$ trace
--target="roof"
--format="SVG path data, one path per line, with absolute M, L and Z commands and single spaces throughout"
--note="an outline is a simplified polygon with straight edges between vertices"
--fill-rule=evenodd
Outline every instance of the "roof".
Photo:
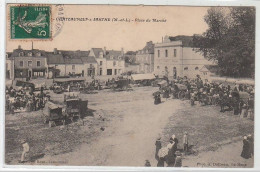
M 218 71 L 218 66 L 216 65 L 205 65 L 198 71 L 204 72 L 208 72 L 208 71 L 212 73 L 217 73 Z
M 137 80 L 148 80 L 155 79 L 155 75 L 153 74 L 133 74 L 131 75 L 132 79 L 136 81 Z
M 12 53 L 13 52 L 6 52 L 8 60 L 9 58 L 10 60 Z
M 62 55 L 61 54 L 57 54 L 49 53 L 47 55 L 47 63 L 50 64 L 65 64 L 65 62 Z
M 60 53 L 61 51 L 61 54 L 65 57 L 75 58 L 79 58 L 85 56 L 85 57 L 89 55 L 90 51 L 83 51 L 79 50 L 75 51 L 59 50 Z
M 100 57 L 99 56 L 99 53 L 104 51 L 103 50 L 102 48 L 92 48 L 93 51 L 96 58 Z
M 22 56 L 29 56 L 29 53 L 32 53 L 32 57 L 36 56 L 39 57 L 46 57 L 46 52 L 43 50 L 36 49 L 28 50 L 18 49 L 14 49 L 12 53 L 11 52 L 11 57 L 17 57 L 20 55 L 18 54 L 22 52 L 25 54 Z M 37 53 L 40 53 L 40 56 L 37 55 Z
M 150 42 L 147 42 L 145 47 L 142 49 L 140 50 L 143 51 L 144 51 L 144 53 L 154 54 L 154 45 L 152 41 L 148 41 Z
M 182 41 L 182 45 L 185 47 L 193 47 L 193 37 L 191 36 L 177 35 L 179 36 L 173 36 L 175 37 L 171 36 L 169 37 L 170 41 Z
M 68 57 L 64 57 L 65 64 L 83 64 L 82 59 L 80 58 L 74 58 Z
M 79 77 L 77 78 L 56 78 L 55 77 L 54 82 L 67 82 L 80 81 L 85 81 L 85 78 L 83 77 Z
M 121 51 L 111 50 L 107 50 L 104 56 L 105 56 L 106 59 L 111 59 L 111 57 L 114 59 L 120 59 L 118 58 L 123 56 Z
M 96 59 L 94 58 L 96 57 L 90 56 L 86 57 L 81 57 L 82 62 L 85 63 L 97 63 Z

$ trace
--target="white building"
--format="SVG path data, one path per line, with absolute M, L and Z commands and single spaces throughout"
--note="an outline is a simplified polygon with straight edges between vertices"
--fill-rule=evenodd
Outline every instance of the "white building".
M 186 36 L 179 36 L 173 37 L 165 36 L 161 43 L 156 43 L 154 47 L 154 74 L 160 76 L 160 77 L 165 76 L 176 78 L 178 76 L 182 77 L 186 76 L 189 78 L 195 78 L 197 74 L 200 74 L 199 68 L 200 70 L 204 65 L 211 64 L 213 63 L 205 59 L 203 55 L 198 52 L 197 53 L 193 47 L 192 49 L 192 37 Z
M 120 51 L 110 50 L 106 50 L 106 48 L 102 49 L 103 48 L 92 48 L 90 51 L 89 56 L 91 56 L 95 57 L 96 60 L 98 65 L 98 75 L 119 75 L 125 71 L 125 62 L 123 57 L 124 55 L 124 53 L 123 49 Z

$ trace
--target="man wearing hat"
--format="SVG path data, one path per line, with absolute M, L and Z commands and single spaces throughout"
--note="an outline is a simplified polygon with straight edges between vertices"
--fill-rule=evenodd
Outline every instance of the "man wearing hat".
M 29 153 L 30 149 L 29 145 L 25 139 L 22 139 L 21 142 L 23 149 L 23 151 L 21 157 L 21 161 L 19 162 L 24 163 L 25 162 L 25 158 L 28 153 Z

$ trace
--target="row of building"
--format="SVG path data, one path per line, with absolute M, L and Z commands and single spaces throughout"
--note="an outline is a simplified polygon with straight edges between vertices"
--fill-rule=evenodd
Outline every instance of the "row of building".
M 6 54 L 6 77 L 10 79 L 21 78 L 29 78 L 29 79 L 42 77 L 45 78 L 51 78 L 61 76 L 81 76 L 86 77 L 88 76 L 119 75 L 130 70 L 135 69 L 130 66 L 125 66 L 125 56 L 123 48 L 119 51 L 111 50 L 106 50 L 106 48 L 93 48 L 89 51 L 71 51 L 59 50 L 56 48 L 51 52 L 37 49 L 25 50 L 20 47 Z M 192 37 L 188 36 L 177 36 L 175 37 L 165 36 L 160 43 L 154 43 L 151 41 L 147 42 L 144 48 L 140 50 L 138 50 L 135 56 L 135 64 L 137 73 L 153 73 L 161 77 L 165 76 L 173 78 L 186 76 L 190 78 L 196 77 L 196 75 L 207 76 L 215 70 L 213 63 L 205 59 L 203 55 L 197 51 L 193 46 Z
M 159 76 L 166 76 L 175 78 L 178 76 L 182 77 L 186 76 L 190 78 L 195 78 L 197 74 L 206 78 L 210 75 L 216 72 L 216 67 L 213 62 L 209 61 L 199 52 L 193 46 L 192 36 L 177 36 L 175 37 L 165 36 L 160 43 L 155 43 L 155 44 L 151 41 L 147 42 L 145 47 L 137 52 L 136 57 L 136 63 L 138 64 L 137 73 L 153 73 Z
M 117 75 L 121 74 L 124 70 L 125 66 L 124 55 L 124 51 L 106 50 L 106 48 L 93 48 L 89 51 L 69 51 L 59 50 L 56 48 L 51 52 L 46 51 L 37 49 L 25 50 L 20 47 L 6 54 L 6 77 L 10 79 L 21 78 L 28 78 L 30 79 L 42 77 L 43 78 L 51 78 L 61 76 L 81 76 L 85 77 L 90 76 L 90 77 L 98 75 Z

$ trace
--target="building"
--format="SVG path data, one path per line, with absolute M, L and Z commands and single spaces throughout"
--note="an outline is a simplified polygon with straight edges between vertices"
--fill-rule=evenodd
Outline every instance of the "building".
M 154 70 L 154 45 L 152 41 L 148 41 L 150 42 L 147 42 L 145 47 L 141 50 L 138 51 L 136 55 L 136 63 L 138 63 L 139 64 L 138 73 L 152 73 Z
M 209 79 L 213 76 L 216 76 L 218 71 L 218 66 L 216 65 L 205 65 L 199 70 L 200 72 L 200 77 L 203 79 Z
M 125 68 L 124 53 L 123 49 L 120 51 L 110 50 L 106 50 L 106 48 L 102 49 L 103 48 L 92 48 L 90 51 L 89 56 L 91 56 L 95 58 L 97 62 L 98 66 L 98 70 L 97 75 L 119 75 L 124 72 Z
M 6 79 L 14 79 L 14 58 L 11 57 L 12 53 L 11 52 L 7 52 L 6 55 L 6 70 L 5 68 L 6 72 Z
M 189 78 L 195 78 L 197 74 L 200 74 L 199 68 L 200 70 L 204 65 L 208 65 L 213 63 L 205 59 L 203 55 L 198 52 L 196 52 L 196 48 L 192 48 L 192 37 L 188 36 L 179 36 L 173 37 L 165 36 L 162 41 L 161 43 L 156 43 L 154 47 L 154 73 L 160 77 L 165 76 L 176 78 L 178 76 L 182 77 L 186 76 Z
M 47 57 L 48 55 L 48 68 L 50 72 L 49 74 L 49 78 L 52 78 L 54 74 L 55 77 L 60 76 L 82 76 L 84 77 L 97 75 L 97 62 L 93 57 L 89 57 L 89 51 L 79 51 L 81 50 L 75 51 L 71 51 L 57 50 L 57 48 L 55 48 L 53 52 L 48 52 Z
M 7 66 L 6 69 L 8 74 L 7 78 L 8 76 L 10 79 L 21 78 L 31 79 L 34 78 L 47 78 L 48 70 L 47 65 L 47 61 L 46 52 L 41 50 L 36 49 L 28 50 L 23 50 L 20 45 L 19 47 L 18 45 L 18 49 L 14 49 L 12 53 L 7 53 L 6 62 Z

